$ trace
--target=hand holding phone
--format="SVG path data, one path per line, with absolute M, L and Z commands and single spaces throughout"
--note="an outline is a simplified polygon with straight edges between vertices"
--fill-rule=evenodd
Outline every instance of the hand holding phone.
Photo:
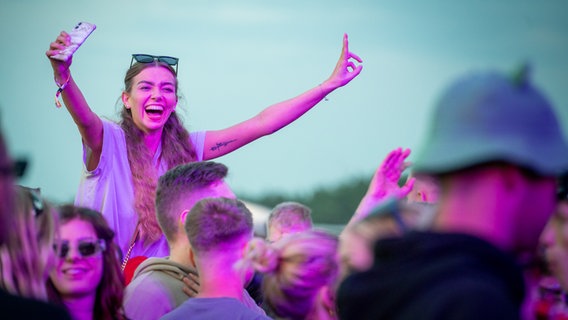
M 67 47 L 61 52 L 55 55 L 51 56 L 51 58 L 63 61 L 67 61 L 73 54 L 82 44 L 91 33 L 96 29 L 96 25 L 86 22 L 80 22 L 68 33 L 71 38 L 71 44 Z

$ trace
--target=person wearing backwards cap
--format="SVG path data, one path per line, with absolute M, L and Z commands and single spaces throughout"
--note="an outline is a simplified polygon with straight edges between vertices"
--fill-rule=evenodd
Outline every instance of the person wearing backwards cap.
M 524 257 L 535 252 L 539 236 L 555 206 L 555 177 L 568 169 L 568 148 L 553 108 L 541 91 L 531 84 L 528 69 L 525 65 L 513 77 L 494 72 L 475 72 L 458 79 L 443 93 L 434 110 L 433 119 L 422 150 L 414 164 L 414 173 L 433 175 L 439 179 L 441 188 L 438 206 L 431 230 L 411 232 L 400 238 L 378 240 L 374 250 L 374 264 L 368 271 L 351 275 L 341 284 L 338 295 L 338 308 L 341 319 L 520 319 L 524 314 L 525 285 L 521 265 Z

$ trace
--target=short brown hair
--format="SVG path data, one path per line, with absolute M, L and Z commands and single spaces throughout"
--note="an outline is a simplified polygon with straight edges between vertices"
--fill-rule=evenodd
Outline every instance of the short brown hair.
M 185 228 L 189 241 L 193 249 L 197 252 L 203 252 L 214 251 L 232 244 L 240 238 L 246 235 L 252 237 L 253 227 L 252 214 L 242 202 L 236 199 L 222 198 L 208 198 L 200 201 L 191 209 L 186 219 Z
M 214 183 L 222 180 L 227 176 L 228 168 L 223 164 L 210 161 L 204 162 L 195 162 L 179 165 L 167 171 L 164 175 L 159 178 L 156 195 L 156 213 L 159 224 L 168 241 L 172 241 L 177 233 L 178 227 L 178 217 L 182 201 L 187 195 L 196 190 L 207 188 Z

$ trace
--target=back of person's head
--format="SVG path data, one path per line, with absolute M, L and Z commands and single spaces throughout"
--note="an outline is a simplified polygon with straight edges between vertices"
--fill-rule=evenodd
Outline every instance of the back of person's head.
M 93 228 L 96 234 L 97 238 L 104 241 L 104 248 L 102 252 L 103 269 L 100 281 L 96 287 L 96 297 L 93 317 L 96 319 L 117 319 L 122 312 L 122 307 L 124 287 L 124 281 L 120 266 L 119 258 L 120 250 L 114 241 L 115 234 L 106 221 L 100 212 L 87 208 L 67 204 L 59 207 L 60 226 L 63 226 L 72 221 L 79 220 L 89 223 Z M 58 284 L 53 273 L 59 272 L 54 270 L 48 284 L 48 291 L 50 300 L 55 303 L 62 304 L 66 293 L 58 292 Z
M 197 256 L 207 255 L 208 256 L 225 255 L 230 259 L 231 253 L 235 254 L 239 254 L 247 242 L 252 238 L 253 232 L 253 225 L 252 214 L 242 202 L 236 199 L 222 198 L 207 198 L 198 202 L 190 211 L 186 219 L 185 228 L 189 241 L 193 250 Z
M 4 243 L 0 245 L 0 287 L 12 294 L 43 300 L 47 299 L 45 283 L 54 260 L 53 243 L 57 222 L 57 215 L 53 212 L 53 208 L 48 202 L 41 198 L 39 190 L 15 185 L 15 197 L 14 210 L 1 222 L 6 226 Z
M 525 168 L 541 176 L 555 176 L 568 169 L 568 148 L 557 117 L 553 108 L 541 91 L 531 83 L 529 66 L 523 66 L 517 73 L 511 76 L 501 74 L 497 72 L 479 72 L 468 74 L 452 83 L 442 95 L 435 107 L 426 140 L 413 166 L 413 172 L 438 175 L 454 172 L 486 163 L 503 162 Z
M 179 227 L 179 216 L 182 211 L 186 210 L 190 210 L 192 205 L 203 197 L 212 197 L 217 195 L 214 186 L 222 182 L 227 175 L 228 169 L 224 164 L 208 161 L 206 162 L 195 162 L 179 165 L 167 171 L 164 175 L 159 178 L 156 196 L 156 214 L 161 228 L 169 241 L 174 240 L 178 233 Z M 228 196 L 226 193 L 222 196 Z
M 249 243 L 249 247 L 243 259 L 244 263 L 250 262 L 257 271 L 264 273 L 263 284 L 264 301 L 269 309 L 277 316 L 288 319 L 313 319 L 316 310 L 323 310 L 329 314 L 335 315 L 334 301 L 339 271 L 337 249 L 338 251 L 338 240 L 336 236 L 321 230 L 314 229 L 290 234 L 273 243 L 269 243 L 260 239 L 256 238 Z
M 295 202 L 284 202 L 275 206 L 270 213 L 267 224 L 268 230 L 267 239 L 270 241 L 276 241 L 286 234 L 304 231 L 312 228 L 311 209 L 303 204 Z

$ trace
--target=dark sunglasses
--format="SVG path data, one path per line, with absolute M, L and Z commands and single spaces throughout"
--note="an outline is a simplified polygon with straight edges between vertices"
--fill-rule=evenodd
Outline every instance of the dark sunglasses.
M 95 255 L 106 250 L 106 242 L 102 239 L 90 239 L 88 240 L 79 240 L 77 245 L 77 249 L 79 253 L 82 258 L 90 257 Z M 70 250 L 70 242 L 66 240 L 58 243 L 54 244 L 54 249 L 58 257 L 62 259 L 66 258 Z
M 165 63 L 173 67 L 175 66 L 175 73 L 177 76 L 178 64 L 179 59 L 175 57 L 167 56 L 155 56 L 147 54 L 132 54 L 132 57 L 130 66 L 131 68 L 134 62 L 135 61 L 139 63 L 151 63 L 155 61 L 159 61 L 160 62 Z
M 15 161 L 11 164 L 0 166 L 0 175 L 8 177 L 9 176 L 11 176 L 19 178 L 23 176 L 27 167 L 28 163 L 29 162 L 25 159 L 20 159 Z

